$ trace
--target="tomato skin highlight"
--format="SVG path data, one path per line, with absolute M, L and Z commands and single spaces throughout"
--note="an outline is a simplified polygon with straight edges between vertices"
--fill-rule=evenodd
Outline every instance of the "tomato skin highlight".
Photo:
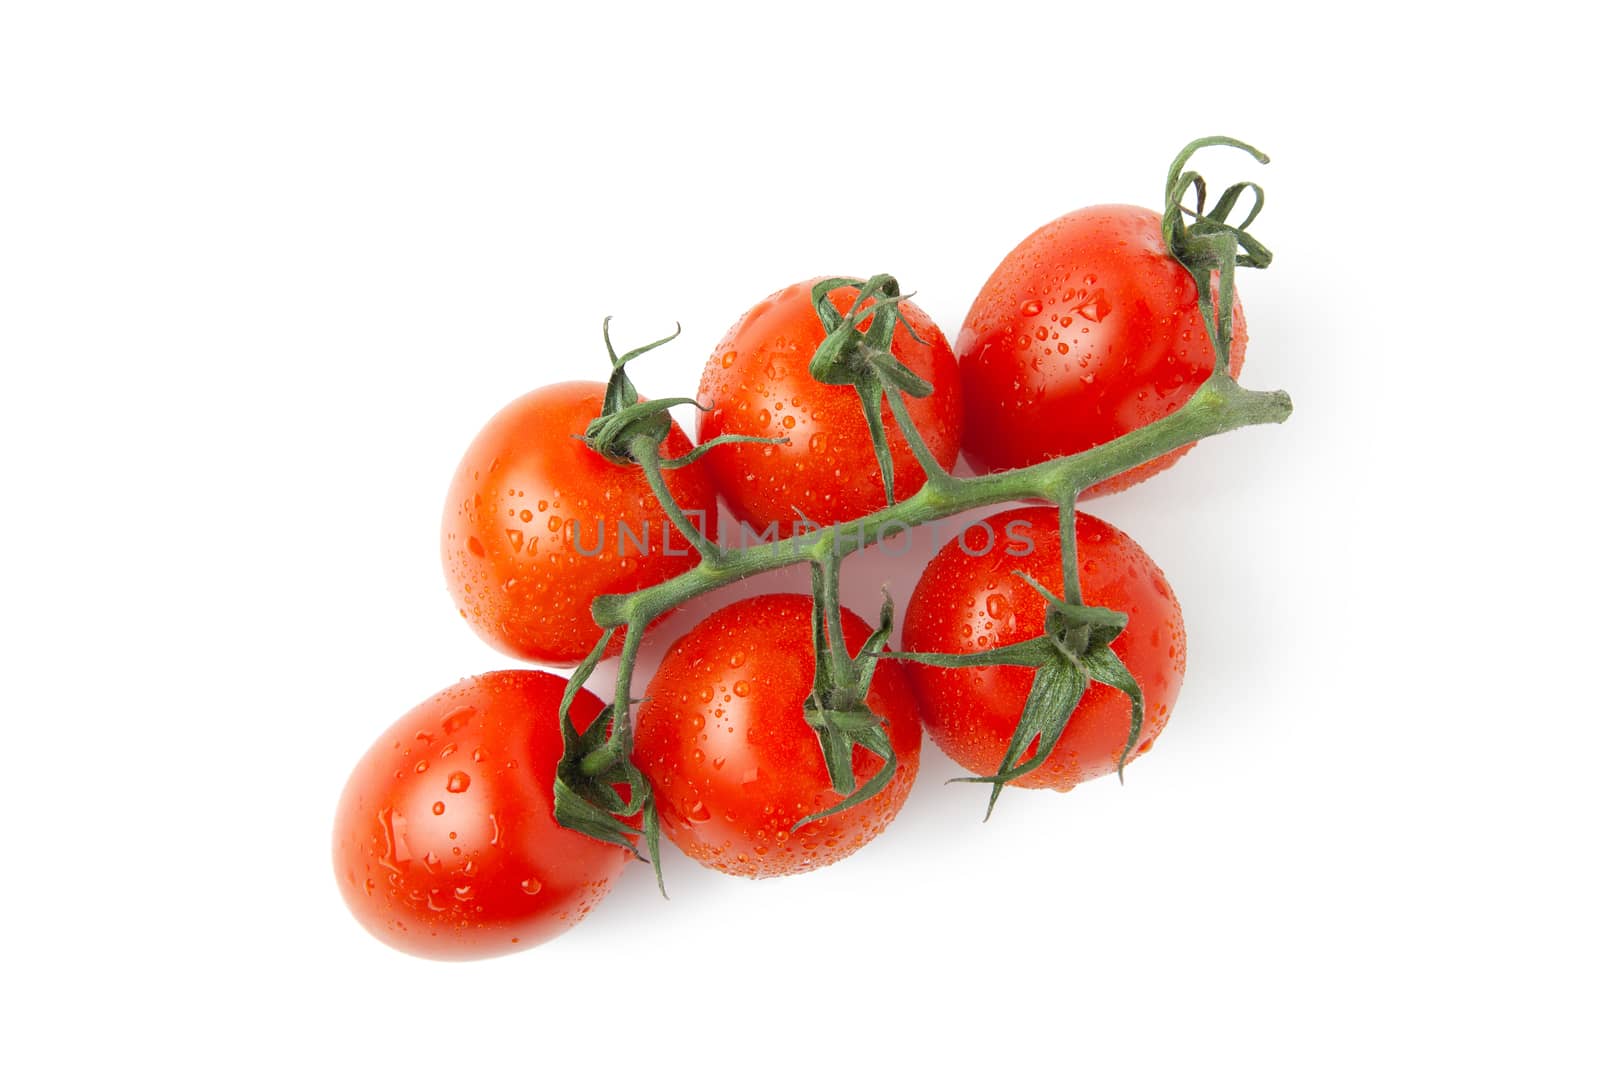
M 1187 401 L 1211 373 L 1215 360 L 1199 309 L 1197 287 L 1185 268 L 1167 254 L 1157 213 L 1125 204 L 1083 208 L 1050 222 L 1026 238 L 1001 261 L 974 301 L 956 341 L 965 403 L 965 454 L 977 472 L 1011 469 L 1085 451 L 1170 414 Z M 1084 497 L 1119 491 L 1173 465 L 1190 444 L 1091 487 Z M 1230 373 L 1238 378 L 1248 338 L 1242 305 L 1235 297 Z
M 441 960 L 482 958 L 525 949 L 552 938 L 578 922 L 608 891 L 630 854 L 557 825 L 552 812 L 553 781 L 562 746 L 557 712 L 566 680 L 541 671 L 502 671 L 469 678 L 432 696 L 395 722 L 372 746 L 352 771 L 336 812 L 333 860 L 338 884 L 353 915 L 379 940 L 409 954 Z M 571 713 L 580 730 L 593 722 L 603 703 L 585 689 L 575 699 Z
M 731 874 L 760 878 L 796 873 L 828 865 L 856 851 L 881 832 L 902 808 L 919 768 L 921 732 L 913 694 L 901 663 L 880 661 L 869 690 L 868 707 L 887 720 L 887 732 L 899 765 L 882 792 L 850 809 L 792 830 L 799 819 L 831 807 L 843 799 L 832 790 L 816 735 L 804 719 L 803 702 L 811 690 L 815 662 L 810 629 L 811 599 L 805 595 L 773 594 L 738 602 L 712 614 L 671 647 L 647 690 L 635 736 L 635 763 L 652 783 L 664 832 L 681 850 L 705 866 Z M 846 647 L 854 654 L 871 632 L 859 615 L 843 612 Z M 883 766 L 880 758 L 857 747 L 852 760 L 859 785 Z
M 785 536 L 798 519 L 795 506 L 821 527 L 858 518 L 885 507 L 884 487 L 858 394 L 851 386 L 821 384 L 809 375 L 809 362 L 826 333 L 810 302 L 817 278 L 789 286 L 756 305 L 735 324 L 709 357 L 699 388 L 698 439 L 702 442 L 722 433 L 790 438 L 787 445 L 738 444 L 716 448 L 704 459 L 713 480 L 735 517 L 761 530 L 776 521 Z M 906 398 L 908 411 L 936 460 L 947 470 L 954 464 L 961 444 L 961 380 L 951 348 L 933 320 L 911 302 L 904 302 L 890 349 L 900 361 L 936 388 L 929 398 Z M 927 481 L 885 402 L 882 411 L 893 462 L 896 499 L 906 499 Z M 859 290 L 846 286 L 829 294 L 835 307 L 846 312 Z M 905 328 L 907 322 L 924 343 L 915 342 Z
M 670 524 L 639 468 L 614 464 L 577 439 L 601 410 L 605 389 L 601 383 L 570 382 L 543 387 L 518 398 L 495 415 L 470 444 L 450 484 L 442 526 L 441 549 L 447 584 L 460 613 L 486 642 L 511 656 L 556 665 L 576 665 L 602 635 L 591 614 L 592 598 L 654 586 L 694 567 L 700 556 Z M 717 535 L 717 498 L 699 463 L 662 473 L 682 509 L 704 514 L 703 532 L 714 541 Z M 670 459 L 690 450 L 688 436 L 674 423 L 662 453 Z M 621 650 L 620 633 L 608 645 L 608 656 Z M 648 536 L 648 552 L 639 549 L 641 536 Z
M 1062 589 L 1058 517 L 1054 507 L 1026 507 L 988 518 L 997 535 L 986 553 L 981 534 L 970 535 L 970 556 L 956 539 L 945 545 L 926 568 L 907 606 L 903 636 L 908 652 L 973 653 L 1042 635 L 1046 602 L 1012 571 L 1021 570 L 1058 595 Z M 1180 608 L 1162 572 L 1131 538 L 1106 522 L 1079 511 L 1076 531 L 1083 602 L 1127 613 L 1130 623 L 1111 645 L 1143 689 L 1146 715 L 1132 759 L 1149 750 L 1165 725 L 1178 694 L 1186 664 L 1186 639 Z M 1021 716 L 1035 669 L 1012 665 L 954 669 L 906 663 L 926 728 L 938 747 L 973 775 L 995 774 Z M 1131 703 L 1123 692 L 1092 681 L 1047 762 L 1011 784 L 1066 791 L 1085 781 L 1114 772 L 1129 732 Z M 1024 537 L 1034 543 L 1031 552 L 1011 556 L 1006 548 L 1022 549 Z

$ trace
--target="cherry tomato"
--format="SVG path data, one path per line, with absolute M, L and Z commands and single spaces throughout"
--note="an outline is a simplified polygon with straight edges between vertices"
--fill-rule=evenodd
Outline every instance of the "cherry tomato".
M 442 552 L 447 584 L 461 614 L 489 644 L 513 656 L 559 665 L 577 664 L 593 647 L 602 633 L 591 617 L 591 600 L 598 595 L 631 592 L 666 580 L 693 567 L 700 558 L 668 520 L 639 468 L 612 463 L 578 439 L 601 410 L 605 387 L 599 383 L 571 382 L 544 387 L 522 396 L 495 415 L 471 443 L 456 472 L 447 495 L 442 534 Z M 676 501 L 714 542 L 717 530 L 715 492 L 699 463 L 663 473 Z M 666 457 L 680 456 L 691 448 L 687 436 L 675 424 L 663 449 Z M 621 634 L 609 646 L 608 655 L 620 650 Z
M 832 789 L 816 735 L 804 718 L 803 702 L 812 689 L 815 660 L 810 629 L 811 599 L 805 595 L 763 595 L 727 606 L 707 617 L 669 650 L 641 705 L 635 741 L 635 763 L 651 782 L 665 833 L 680 849 L 703 865 L 732 874 L 760 877 L 797 873 L 826 865 L 851 854 L 880 833 L 901 809 L 918 771 L 921 732 L 911 690 L 902 665 L 886 659 L 878 664 L 866 701 L 884 720 L 899 766 L 881 792 L 853 807 L 793 830 L 797 821 L 831 807 L 843 799 Z M 846 610 L 842 619 L 847 648 L 854 654 L 871 632 L 864 620 Z M 857 746 L 852 765 L 859 785 L 884 766 L 879 757 Z
M 347 905 L 369 932 L 394 948 L 431 959 L 462 959 L 501 955 L 546 941 L 577 923 L 608 891 L 630 854 L 558 825 L 552 813 L 553 782 L 562 747 L 558 711 L 566 680 L 541 671 L 502 671 L 467 679 L 438 693 L 402 717 L 378 739 L 353 770 L 339 803 L 335 826 L 334 869 Z M 571 715 L 581 731 L 603 708 L 600 700 L 585 690 L 576 695 Z
M 965 399 L 966 454 L 977 471 L 1010 469 L 1087 450 L 1172 413 L 1194 393 L 1211 372 L 1215 359 L 1199 311 L 1197 286 L 1185 269 L 1165 252 L 1158 214 L 1138 207 L 1115 205 L 1080 209 L 1043 226 L 1011 251 L 988 279 L 971 308 L 956 342 Z M 1100 483 L 1084 495 L 1117 491 L 1173 465 L 1189 445 Z M 1230 372 L 1237 378 L 1248 338 L 1241 304 L 1234 300 Z
M 989 532 L 972 527 L 943 547 L 924 571 L 907 608 L 903 636 L 908 651 L 965 654 L 1020 642 L 1043 634 L 1046 603 L 1015 571 L 1021 570 L 1058 595 L 1062 589 L 1059 526 L 1055 508 L 1031 506 L 987 518 Z M 1110 645 L 1143 689 L 1145 716 L 1134 756 L 1148 751 L 1166 723 L 1180 687 L 1186 662 L 1186 642 L 1180 608 L 1160 569 L 1130 537 L 1104 521 L 1079 512 L 1076 530 L 1083 602 L 1127 613 L 1129 625 Z M 975 775 L 995 774 L 1023 711 L 1035 671 L 1029 667 L 944 668 L 907 663 L 929 735 L 947 755 Z M 1047 761 L 1012 784 L 1065 791 L 1086 780 L 1115 771 L 1129 733 L 1131 705 L 1125 693 L 1092 681 Z
M 852 386 L 822 384 L 809 375 L 809 362 L 826 333 L 810 302 L 815 279 L 789 286 L 756 305 L 725 336 L 710 357 L 700 383 L 698 433 L 701 442 L 723 433 L 788 438 L 789 444 L 740 444 L 715 448 L 705 459 L 713 480 L 736 517 L 760 530 L 777 521 L 781 535 L 790 533 L 798 519 L 796 507 L 821 527 L 858 518 L 886 506 L 885 490 L 858 394 Z M 920 399 L 906 397 L 908 411 L 936 460 L 947 469 L 955 462 L 961 439 L 960 377 L 949 344 L 933 321 L 912 303 L 904 302 L 890 349 L 903 364 L 935 387 L 933 395 Z M 884 401 L 883 417 L 892 457 L 897 500 L 913 495 L 927 480 Z M 859 290 L 845 286 L 829 294 L 834 306 L 845 313 Z M 913 340 L 903 324 L 909 323 L 923 344 Z

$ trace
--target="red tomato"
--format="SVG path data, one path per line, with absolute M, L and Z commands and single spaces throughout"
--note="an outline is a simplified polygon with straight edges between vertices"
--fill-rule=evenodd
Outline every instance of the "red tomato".
M 1214 357 L 1199 310 L 1197 287 L 1185 268 L 1166 253 L 1158 214 L 1138 207 L 1115 205 L 1080 209 L 1043 226 L 1010 252 L 983 286 L 956 341 L 965 401 L 966 453 L 979 472 L 1015 468 L 1090 449 L 1175 411 L 1197 390 L 1213 369 Z M 1098 484 L 1085 495 L 1118 491 L 1173 465 L 1189 445 Z M 1237 378 L 1248 342 L 1242 307 L 1235 298 L 1229 371 Z
M 788 445 L 737 444 L 715 448 L 705 459 L 713 480 L 735 516 L 761 530 L 776 521 L 785 535 L 798 520 L 794 506 L 821 527 L 858 518 L 885 507 L 885 489 L 857 392 L 851 386 L 822 384 L 809 375 L 809 362 L 826 333 L 810 301 L 815 279 L 789 286 L 752 308 L 727 334 L 709 358 L 697 397 L 704 408 L 697 423 L 700 442 L 725 433 L 789 438 Z M 912 303 L 902 301 L 891 350 L 899 360 L 936 389 L 929 398 L 906 398 L 908 411 L 936 460 L 947 469 L 954 463 L 961 443 L 960 377 L 949 344 L 933 321 Z M 893 462 L 896 499 L 910 497 L 927 479 L 884 402 L 882 411 Z M 829 294 L 834 306 L 846 313 L 859 290 L 845 286 Z M 908 322 L 924 343 L 915 342 L 903 327 Z
M 566 680 L 541 671 L 502 671 L 471 678 L 441 691 L 402 717 L 379 738 L 354 769 L 339 802 L 335 826 L 334 869 L 346 903 L 369 932 L 391 946 L 416 955 L 441 959 L 479 958 L 516 951 L 550 939 L 578 922 L 607 892 L 630 854 L 558 825 L 553 815 L 553 782 L 562 747 L 558 711 Z M 571 712 L 580 731 L 593 722 L 603 703 L 589 692 L 579 691 Z
M 1021 570 L 1058 595 L 1062 589 L 1058 515 L 1054 507 L 1015 508 L 986 520 L 995 537 L 974 530 L 945 545 L 925 570 L 907 607 L 903 635 L 907 651 L 965 654 L 1020 642 L 1043 634 L 1046 601 L 1013 571 Z M 1127 613 L 1130 623 L 1110 644 L 1141 687 L 1146 705 L 1135 756 L 1149 750 L 1167 720 L 1178 693 L 1185 667 L 1186 643 L 1180 608 L 1161 571 L 1131 538 L 1106 522 L 1079 512 L 1076 531 L 1083 602 Z M 974 775 L 995 774 L 1022 713 L 1035 670 L 1015 665 L 953 669 L 907 663 L 929 734 L 944 752 Z M 1130 728 L 1131 703 L 1125 693 L 1092 681 L 1047 762 L 1012 784 L 1065 791 L 1082 782 L 1115 771 Z
M 448 586 L 460 612 L 486 642 L 513 656 L 559 665 L 577 664 L 593 647 L 601 633 L 589 610 L 597 595 L 630 592 L 665 581 L 695 566 L 700 556 L 669 523 L 639 467 L 614 464 L 577 439 L 601 410 L 605 387 L 599 383 L 571 382 L 544 387 L 518 398 L 492 418 L 470 445 L 450 485 L 443 522 L 442 551 Z M 685 511 L 703 513 L 706 537 L 714 541 L 717 533 L 715 493 L 699 463 L 663 473 L 674 498 Z M 674 424 L 664 449 L 666 457 L 677 457 L 691 448 L 687 436 Z M 620 633 L 609 646 L 608 655 L 620 650 Z
M 832 789 L 816 735 L 804 718 L 803 702 L 811 691 L 815 662 L 810 628 L 811 598 L 801 595 L 763 595 L 727 606 L 707 617 L 669 650 L 641 705 L 635 741 L 634 762 L 652 783 L 663 830 L 681 850 L 704 865 L 732 874 L 762 877 L 802 872 L 838 861 L 878 835 L 901 809 L 918 771 L 921 733 L 912 693 L 900 663 L 880 661 L 868 692 L 867 706 L 886 720 L 889 739 L 899 764 L 883 791 L 852 808 L 793 830 L 795 823 L 844 799 Z M 842 619 L 847 648 L 856 653 L 871 631 L 863 620 L 846 610 Z M 858 747 L 852 757 L 858 785 L 883 767 L 882 759 Z

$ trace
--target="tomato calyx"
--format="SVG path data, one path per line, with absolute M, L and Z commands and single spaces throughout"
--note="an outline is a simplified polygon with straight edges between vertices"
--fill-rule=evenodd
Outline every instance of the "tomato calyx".
M 803 703 L 805 721 L 816 734 L 833 790 L 844 798 L 839 803 L 797 821 L 790 832 L 811 822 L 842 812 L 874 797 L 891 781 L 899 762 L 887 733 L 885 720 L 869 707 L 866 700 L 877 661 L 893 628 L 894 610 L 886 591 L 878 625 L 853 658 L 846 651 L 838 592 L 839 559 L 833 556 L 829 564 L 813 565 L 812 634 L 816 661 L 812 692 Z M 882 759 L 883 766 L 858 788 L 854 768 L 854 750 L 858 745 Z
M 609 336 L 610 315 L 603 322 L 603 336 L 611 367 L 600 414 L 590 422 L 581 438 L 590 448 L 614 464 L 639 466 L 669 520 L 706 560 L 720 561 L 722 553 L 690 519 L 672 496 L 661 471 L 680 468 L 697 460 L 713 447 L 735 443 L 787 443 L 787 438 L 768 438 L 745 435 L 720 435 L 675 457 L 662 456 L 662 449 L 674 426 L 669 409 L 686 404 L 704 410 L 694 398 L 680 397 L 643 401 L 625 369 L 631 361 L 679 337 L 682 324 L 676 324 L 672 334 L 618 355 Z
M 661 457 L 660 450 L 671 430 L 670 408 L 687 405 L 706 410 L 694 399 L 686 396 L 643 402 L 626 371 L 627 363 L 674 340 L 681 334 L 681 324 L 675 324 L 674 333 L 620 355 L 616 353 L 609 334 L 610 315 L 603 322 L 603 336 L 612 369 L 607 381 L 601 414 L 590 422 L 583 436 L 585 444 L 612 462 L 620 465 L 641 464 L 641 454 L 656 455 L 661 469 L 677 469 L 697 460 L 712 448 L 735 443 L 787 444 L 789 439 L 732 434 L 719 436 L 700 444 L 677 457 Z
M 1162 235 L 1170 255 L 1190 272 L 1199 293 L 1210 295 L 1199 300 L 1200 310 L 1216 356 L 1214 376 L 1227 376 L 1233 335 L 1234 274 L 1236 267 L 1264 269 L 1272 262 L 1272 252 L 1246 230 L 1264 207 L 1264 189 L 1255 182 L 1238 182 L 1226 188 L 1210 211 L 1206 210 L 1207 183 L 1198 172 L 1184 169 L 1194 153 L 1205 147 L 1222 146 L 1244 150 L 1262 165 L 1270 162 L 1269 157 L 1252 146 L 1230 137 L 1216 136 L 1197 139 L 1182 149 L 1169 168 L 1165 187 Z M 1246 191 L 1252 193 L 1252 205 L 1242 221 L 1233 224 L 1227 220 Z M 1191 209 L 1182 202 L 1192 188 L 1195 194 L 1195 206 Z
M 601 414 L 590 422 L 583 436 L 585 444 L 612 462 L 622 466 L 637 463 L 636 452 L 646 448 L 657 453 L 668 437 L 671 427 L 670 407 L 694 403 L 694 399 L 682 397 L 643 402 L 626 371 L 627 364 L 642 355 L 666 344 L 681 334 L 681 324 L 677 324 L 671 334 L 618 356 L 609 334 L 610 317 L 603 320 L 603 337 L 612 368 L 606 384 Z
M 812 305 L 827 332 L 808 365 L 811 376 L 824 384 L 853 386 L 859 396 L 884 485 L 888 505 L 895 504 L 892 456 L 882 415 L 882 405 L 886 398 L 896 423 L 931 484 L 944 482 L 950 477 L 933 456 L 905 408 L 904 395 L 922 399 L 933 393 L 933 386 L 898 360 L 891 347 L 896 326 L 902 326 L 919 345 L 925 343 L 898 312 L 898 305 L 913 294 L 901 294 L 898 281 L 890 274 L 878 274 L 867 280 L 839 277 L 823 279 L 812 288 Z M 828 297 L 834 290 L 854 286 L 858 294 L 848 311 L 841 313 Z
M 569 679 L 558 711 L 564 746 L 554 782 L 554 815 L 561 825 L 628 850 L 635 858 L 652 863 L 660 891 L 665 895 L 659 860 L 659 821 L 650 784 L 628 757 L 630 737 L 627 709 L 619 718 L 615 701 L 606 705 L 586 730 L 578 731 L 570 715 L 573 701 L 598 664 L 615 630 L 609 628 Z M 641 852 L 636 839 L 642 834 L 647 851 Z M 626 798 L 617 787 L 627 786 Z M 638 819 L 637 831 L 631 822 Z
M 1120 782 L 1143 725 L 1144 703 L 1141 688 L 1109 644 L 1127 627 L 1128 615 L 1106 608 L 1075 603 L 1050 591 L 1026 572 L 1013 572 L 1047 601 L 1044 632 L 1040 637 L 972 654 L 886 653 L 891 657 L 938 667 L 959 668 L 1011 665 L 1035 668 L 1035 675 L 1021 715 L 997 770 L 991 775 L 953 778 L 949 781 L 987 783 L 992 786 L 984 821 L 991 816 L 1003 787 L 1043 765 L 1060 739 L 1091 680 L 1114 686 L 1130 699 L 1130 730 L 1116 767 Z

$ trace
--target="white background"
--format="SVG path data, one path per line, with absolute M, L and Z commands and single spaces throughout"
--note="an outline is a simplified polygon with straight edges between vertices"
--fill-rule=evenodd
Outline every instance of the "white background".
M 826 1057 L 1059 1062 L 1593 1062 L 1596 950 L 1593 488 L 1594 304 L 1593 63 L 1579 29 L 1535 5 L 1411 15 L 1405 7 L 1047 5 L 1034 12 L 991 1 L 940 14 L 920 5 L 660 6 L 10 4 L 0 18 L 0 437 L 3 488 L 4 1002 L 0 1054 L 18 1065 L 151 1051 L 169 1062 L 482 1062 L 599 1052 L 608 1061 L 816 1062 Z M 1246 383 L 1292 391 L 1294 419 L 1209 442 L 1158 480 L 1091 508 L 1132 532 L 1164 568 L 1186 608 L 1190 670 L 1169 730 L 1127 778 L 1062 795 L 1011 791 L 985 826 L 979 789 L 939 784 L 954 768 L 929 744 L 919 787 L 891 832 L 846 863 L 805 877 L 745 884 L 668 856 L 669 903 L 637 868 L 581 927 L 533 952 L 470 966 L 418 962 L 373 941 L 344 912 L 328 862 L 332 807 L 352 763 L 390 720 L 460 676 L 513 665 L 479 642 L 452 610 L 436 558 L 442 492 L 464 444 L 503 402 L 547 381 L 601 375 L 600 317 L 636 343 L 683 323 L 685 336 L 638 368 L 647 394 L 692 393 L 706 352 L 745 308 L 779 286 L 818 274 L 894 271 L 953 337 L 972 295 L 1011 245 L 1064 210 L 1107 200 L 1156 204 L 1170 155 L 1190 138 L 1219 131 L 1253 140 L 1275 157 L 1263 172 L 1224 152 L 1200 159 L 1214 179 L 1260 178 L 1270 194 L 1256 231 L 1279 255 L 1271 271 L 1242 278 L 1251 336 Z M 858 560 L 856 608 L 871 611 L 876 572 Z

